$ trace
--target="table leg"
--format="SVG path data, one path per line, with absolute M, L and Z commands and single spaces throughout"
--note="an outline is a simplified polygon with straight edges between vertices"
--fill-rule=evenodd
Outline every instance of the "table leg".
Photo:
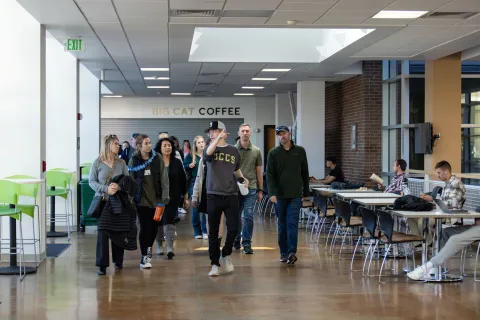
M 443 275 L 441 271 L 441 266 L 437 266 L 434 278 L 430 278 L 426 281 L 429 282 L 455 282 L 462 281 L 464 277 L 460 276 Z M 442 220 L 441 218 L 439 219 L 435 219 L 435 223 L 436 235 L 434 253 L 436 256 L 440 250 L 440 236 L 442 229 Z
M 9 218 L 10 234 L 10 265 L 6 267 L 0 267 L 0 275 L 15 275 L 20 273 L 20 268 L 17 264 L 17 257 L 16 224 L 17 220 L 13 218 Z M 22 273 L 32 273 L 36 272 L 36 267 L 30 267 L 22 266 Z
M 55 227 L 55 216 L 56 206 L 55 208 L 56 201 L 55 196 L 51 196 L 50 199 L 50 230 L 51 231 L 47 232 L 47 237 L 66 237 L 68 233 L 64 232 L 56 232 Z M 52 186 L 51 185 L 50 190 L 54 191 L 56 187 Z

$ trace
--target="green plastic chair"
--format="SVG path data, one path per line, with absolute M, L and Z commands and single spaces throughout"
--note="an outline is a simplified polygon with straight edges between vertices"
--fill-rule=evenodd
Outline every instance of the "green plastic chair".
M 39 264 L 39 260 L 37 256 L 37 251 L 36 244 L 38 241 L 40 249 L 40 236 L 37 238 L 35 235 L 35 209 L 37 209 L 37 223 L 39 227 L 40 225 L 40 210 L 38 205 L 36 202 L 40 185 L 40 182 L 35 184 L 19 184 L 19 190 L 18 195 L 20 199 L 21 196 L 30 197 L 34 199 L 34 204 L 22 204 L 19 199 L 18 207 L 22 213 L 27 215 L 33 219 L 32 227 L 33 229 L 33 239 L 23 239 L 29 243 L 23 243 L 28 244 L 32 244 L 34 247 L 35 261 L 37 268 Z M 7 179 L 38 179 L 31 176 L 25 175 L 15 175 L 4 178 Z M 40 232 L 40 227 L 38 231 Z
M 47 189 L 46 192 L 46 197 L 62 197 L 65 201 L 65 215 L 56 215 L 54 220 L 63 220 L 63 217 L 65 216 L 65 220 L 67 224 L 67 228 L 68 240 L 70 240 L 70 215 L 71 215 L 73 221 L 73 200 L 69 195 L 71 191 L 73 196 L 73 191 L 69 187 L 71 178 L 71 174 L 66 173 L 61 171 L 57 171 L 57 169 L 65 170 L 60 168 L 59 168 L 45 172 Z M 71 213 L 69 215 L 68 204 L 69 197 L 71 203 Z M 51 186 L 55 186 L 55 190 L 51 190 Z
M 18 195 L 20 191 L 20 185 L 14 182 L 9 181 L 5 180 L 0 180 L 0 217 L 6 217 L 13 218 L 21 222 L 19 223 L 20 237 L 20 243 L 17 242 L 16 253 L 14 254 L 19 254 L 20 258 L 20 280 L 22 281 L 26 274 L 25 272 L 25 268 L 22 268 L 22 264 L 24 260 L 24 250 L 23 243 L 24 245 L 21 219 L 22 221 L 22 215 L 20 210 L 17 206 L 18 202 Z M 7 249 L 4 245 L 0 242 L 0 249 Z M 11 209 L 10 205 L 14 205 L 15 207 Z M 21 270 L 24 270 L 23 277 Z M 11 249 L 9 244 L 7 248 Z M 11 255 L 10 251 L 8 255 Z

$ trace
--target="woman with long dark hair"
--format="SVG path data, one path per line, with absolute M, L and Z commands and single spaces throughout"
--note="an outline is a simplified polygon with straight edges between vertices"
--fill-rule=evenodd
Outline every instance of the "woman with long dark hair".
M 173 243 L 175 235 L 175 220 L 179 204 L 177 199 L 183 199 L 184 206 L 188 209 L 190 203 L 188 197 L 186 182 L 186 177 L 182 162 L 175 157 L 175 146 L 173 141 L 167 138 L 164 138 L 159 141 L 162 158 L 167 172 L 168 172 L 169 186 L 169 198 L 172 200 L 166 205 L 161 222 L 163 225 L 163 234 L 158 234 L 157 239 L 157 245 L 162 246 L 163 235 L 164 236 L 166 243 L 167 258 L 172 260 L 175 255 L 174 250 Z
M 142 258 L 141 256 L 140 269 L 151 269 L 152 247 L 156 237 L 159 222 L 153 220 L 155 212 L 156 206 L 166 205 L 169 201 L 169 182 L 167 170 L 163 158 L 159 154 L 152 150 L 151 140 L 146 134 L 139 134 L 136 138 L 136 152 L 132 157 L 129 164 L 129 169 L 130 175 L 138 182 L 138 191 L 135 197 L 135 201 L 140 227 L 139 239 Z

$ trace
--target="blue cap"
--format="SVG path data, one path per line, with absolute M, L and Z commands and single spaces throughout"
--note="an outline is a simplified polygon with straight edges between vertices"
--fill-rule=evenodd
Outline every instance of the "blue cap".
M 277 136 L 280 132 L 290 132 L 288 127 L 283 125 L 279 126 L 276 128 L 276 132 Z

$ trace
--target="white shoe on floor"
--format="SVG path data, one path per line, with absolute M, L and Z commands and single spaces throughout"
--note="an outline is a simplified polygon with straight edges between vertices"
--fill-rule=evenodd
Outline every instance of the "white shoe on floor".
M 412 271 L 408 273 L 407 272 L 407 277 L 413 280 L 417 280 L 416 281 L 420 280 L 424 280 L 429 275 L 430 269 L 428 269 L 426 265 L 423 265 L 416 268 Z
M 200 239 L 204 238 L 200 235 L 198 235 L 194 237 L 196 238 L 194 239 Z
M 204 240 L 208 240 L 208 234 L 203 234 L 203 238 Z
M 178 208 L 178 212 L 182 214 L 186 214 L 188 212 L 183 208 Z
M 220 275 L 219 271 L 219 267 L 215 265 L 212 265 L 212 266 L 211 270 L 208 275 L 211 277 L 216 277 Z
M 220 263 L 223 269 L 228 273 L 230 273 L 234 271 L 234 267 L 231 258 L 231 256 L 228 256 L 224 257 L 220 257 Z
M 151 269 L 152 267 L 151 263 L 149 262 L 148 261 L 148 256 L 142 256 L 140 264 L 140 268 L 143 269 Z

